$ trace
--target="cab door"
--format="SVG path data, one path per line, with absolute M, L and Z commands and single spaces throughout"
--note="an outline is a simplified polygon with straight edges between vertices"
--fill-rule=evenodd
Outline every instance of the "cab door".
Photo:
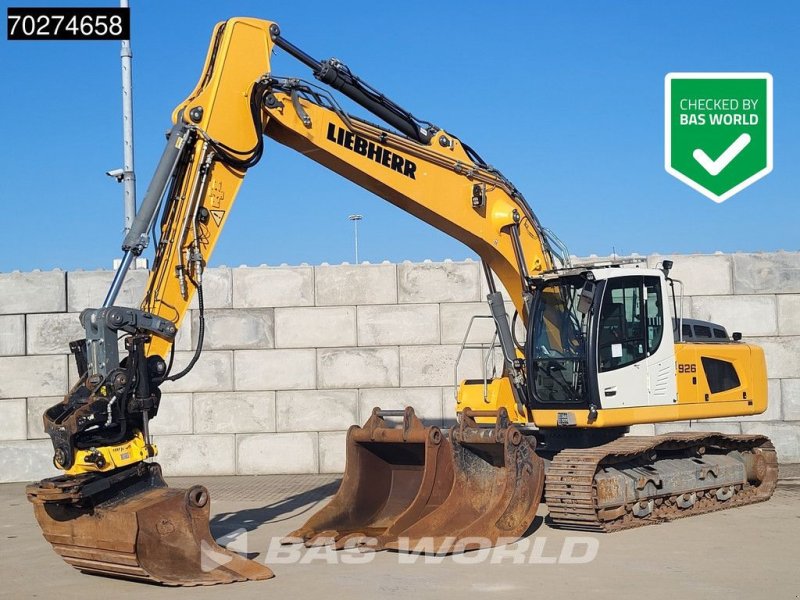
M 598 392 L 602 408 L 614 408 L 671 404 L 676 400 L 676 385 L 674 371 L 675 356 L 672 329 L 664 324 L 671 323 L 663 278 L 657 275 L 613 277 L 607 280 L 603 294 L 598 327 L 597 352 Z
M 647 405 L 648 401 L 648 378 L 646 325 L 647 321 L 644 281 L 642 276 L 619 276 L 607 279 L 604 288 L 598 325 L 597 342 L 597 371 L 598 391 L 601 407 L 607 409 Z
M 645 332 L 648 394 L 646 403 L 650 406 L 674 404 L 677 400 L 677 383 L 675 373 L 675 348 L 669 299 L 666 292 L 666 283 L 661 276 L 643 276 L 644 286 Z

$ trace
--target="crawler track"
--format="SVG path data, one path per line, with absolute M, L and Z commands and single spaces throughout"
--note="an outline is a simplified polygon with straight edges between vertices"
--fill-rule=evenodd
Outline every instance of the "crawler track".
M 777 458 L 773 445 L 766 437 L 755 435 L 727 435 L 716 433 L 677 433 L 650 437 L 625 437 L 592 449 L 569 449 L 558 453 L 554 458 L 546 475 L 545 498 L 553 525 L 562 528 L 602 532 L 612 532 L 755 503 L 769 499 L 776 487 L 778 475 Z M 634 516 L 634 510 L 642 497 L 610 509 L 599 507 L 598 488 L 596 476 L 602 468 L 631 463 L 646 466 L 658 455 L 685 456 L 688 461 L 692 455 L 699 456 L 705 452 L 710 456 L 735 452 L 753 455 L 758 476 L 749 478 L 732 487 L 734 493 L 728 500 L 720 500 L 716 492 L 720 488 L 711 481 L 694 489 L 696 500 L 691 507 L 680 508 L 680 498 L 673 495 L 655 493 L 642 500 L 653 501 L 650 513 L 642 517 Z

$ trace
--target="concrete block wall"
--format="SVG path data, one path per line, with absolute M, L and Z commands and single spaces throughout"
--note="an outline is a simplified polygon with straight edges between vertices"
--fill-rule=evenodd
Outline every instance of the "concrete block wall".
M 373 406 L 398 409 L 411 404 L 426 422 L 447 426 L 454 420 L 455 360 L 471 316 L 488 314 L 479 262 L 421 263 L 220 268 L 210 269 L 204 278 L 206 317 L 205 349 L 195 369 L 185 378 L 164 386 L 160 413 L 151 426 L 165 472 L 172 475 L 341 472 L 344 464 L 344 440 L 348 426 L 365 422 Z M 684 316 L 717 321 L 765 348 L 768 362 L 770 406 L 765 414 L 742 419 L 637 426 L 632 433 L 649 434 L 685 429 L 713 429 L 736 433 L 762 432 L 773 438 L 782 462 L 800 462 L 800 253 L 643 256 L 651 267 L 668 257 L 675 262 L 673 276 L 684 281 Z M 82 336 L 78 312 L 101 303 L 113 275 L 110 271 L 0 273 L 0 481 L 23 481 L 53 475 L 50 443 L 42 431 L 41 412 L 58 401 L 76 379 L 74 361 L 67 355 L 68 341 Z M 180 330 L 174 366 L 178 370 L 190 360 L 197 343 L 199 317 L 195 301 Z M 119 303 L 134 306 L 141 297 L 147 273 L 134 270 L 123 288 Z M 459 366 L 458 378 L 481 376 L 483 359 L 480 351 L 466 351 Z M 490 342 L 493 331 L 489 320 L 476 320 L 469 341 Z

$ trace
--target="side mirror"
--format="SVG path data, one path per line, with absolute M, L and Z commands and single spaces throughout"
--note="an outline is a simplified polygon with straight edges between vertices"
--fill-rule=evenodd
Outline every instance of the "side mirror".
M 741 341 L 742 337 L 742 336 L 741 332 L 733 332 L 732 334 L 732 338 L 734 342 L 738 342 Z
M 583 314 L 588 314 L 589 310 L 591 307 L 595 292 L 596 286 L 595 282 L 591 280 L 586 280 L 581 290 L 579 299 L 578 301 L 577 310 Z
M 669 274 L 674 264 L 673 261 L 669 260 L 664 260 L 662 263 L 662 271 L 664 272 L 665 278 L 669 278 Z

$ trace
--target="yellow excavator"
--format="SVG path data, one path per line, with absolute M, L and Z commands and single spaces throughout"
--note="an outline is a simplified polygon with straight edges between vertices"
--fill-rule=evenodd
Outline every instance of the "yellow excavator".
M 43 414 L 61 476 L 31 484 L 26 490 L 45 537 L 68 563 L 83 571 L 175 585 L 209 584 L 272 577 L 271 569 L 217 546 L 209 531 L 210 499 L 206 488 L 174 489 L 164 483 L 147 426 L 158 411 L 161 385 L 184 376 L 198 361 L 204 338 L 203 273 L 246 173 L 262 156 L 264 135 L 300 153 L 468 245 L 481 258 L 489 290 L 487 298 L 504 369 L 493 378 L 461 381 L 457 394 L 458 423 L 447 431 L 421 424 L 410 407 L 402 411 L 375 409 L 366 424 L 348 431 L 345 472 L 338 494 L 285 542 L 446 553 L 506 542 L 527 532 L 544 497 L 552 526 L 595 531 L 615 531 L 769 499 L 777 482 L 777 460 L 772 444 L 764 436 L 682 433 L 642 437 L 626 435 L 632 425 L 758 414 L 768 406 L 764 352 L 717 324 L 681 318 L 681 283 L 670 277 L 671 261 L 654 270 L 630 263 L 571 264 L 567 250 L 540 222 L 515 186 L 455 135 L 413 116 L 335 59 L 318 61 L 288 41 L 274 22 L 236 17 L 216 25 L 199 84 L 174 111 L 167 145 L 123 247 L 124 255 L 103 305 L 79 315 L 87 337 L 71 344 L 81 378 L 62 401 Z M 156 252 L 146 292 L 139 309 L 114 306 L 129 265 L 152 241 Z M 198 299 L 199 337 L 196 355 L 179 373 L 173 367 L 173 341 L 195 293 Z M 319 82 L 274 77 L 269 55 L 277 47 L 304 63 Z M 342 111 L 331 90 L 350 98 L 385 124 L 377 125 Z M 515 304 L 515 316 L 509 319 L 497 279 Z

